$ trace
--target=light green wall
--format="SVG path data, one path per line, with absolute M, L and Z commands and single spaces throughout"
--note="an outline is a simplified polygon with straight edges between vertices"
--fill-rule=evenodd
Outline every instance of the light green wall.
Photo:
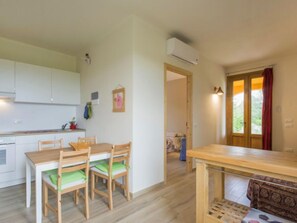
M 75 56 L 68 55 L 58 52 L 38 47 L 20 42 L 0 37 L 0 58 L 5 59 L 13 60 L 15 61 L 38 65 L 48 67 L 54 68 L 71 71 L 77 71 L 77 61 Z

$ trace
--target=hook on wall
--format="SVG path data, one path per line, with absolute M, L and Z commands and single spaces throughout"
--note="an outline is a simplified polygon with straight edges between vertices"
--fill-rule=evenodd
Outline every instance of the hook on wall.
M 88 64 L 91 64 L 91 58 L 88 52 L 87 54 L 86 52 L 85 57 L 81 58 Z

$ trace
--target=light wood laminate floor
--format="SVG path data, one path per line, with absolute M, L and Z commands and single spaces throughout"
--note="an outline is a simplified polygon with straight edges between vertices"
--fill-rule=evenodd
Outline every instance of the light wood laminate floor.
M 122 195 L 120 190 L 116 189 L 113 196 L 114 202 L 114 210 L 110 211 L 107 206 L 105 200 L 97 195 L 94 200 L 90 200 L 90 220 L 86 220 L 83 213 L 84 208 L 82 198 L 79 205 L 75 206 L 71 195 L 64 195 L 62 201 L 62 219 L 64 223 L 81 222 L 90 222 L 94 223 L 101 222 L 105 223 L 120 222 L 134 223 L 145 222 L 149 223 L 154 222 L 159 223 L 168 222 L 195 223 L 195 171 L 189 174 L 185 174 L 185 162 L 179 161 L 177 153 L 170 153 L 168 156 L 168 181 L 166 185 L 162 185 L 128 202 Z M 33 193 L 31 208 L 25 208 L 25 184 L 21 185 L 0 189 L 0 223 L 14 223 L 35 222 L 35 198 Z M 226 198 L 235 201 L 248 205 L 248 201 L 245 196 L 247 181 L 248 180 L 232 176 L 226 176 Z M 56 222 L 56 217 L 50 212 L 48 217 L 43 217 L 43 222 L 49 223 Z M 54 203 L 54 197 L 50 195 L 50 200 Z M 32 186 L 34 190 L 34 184 Z

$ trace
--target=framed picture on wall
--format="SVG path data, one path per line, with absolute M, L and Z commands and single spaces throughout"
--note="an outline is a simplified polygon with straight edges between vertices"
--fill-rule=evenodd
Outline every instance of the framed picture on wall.
M 112 91 L 113 97 L 113 112 L 125 112 L 125 88 L 118 88 L 120 89 L 116 89 Z

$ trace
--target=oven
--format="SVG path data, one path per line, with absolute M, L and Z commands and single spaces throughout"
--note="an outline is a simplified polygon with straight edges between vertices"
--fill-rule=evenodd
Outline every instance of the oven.
M 15 171 L 16 167 L 16 154 L 15 137 L 1 137 L 0 135 L 0 173 L 5 173 Z

